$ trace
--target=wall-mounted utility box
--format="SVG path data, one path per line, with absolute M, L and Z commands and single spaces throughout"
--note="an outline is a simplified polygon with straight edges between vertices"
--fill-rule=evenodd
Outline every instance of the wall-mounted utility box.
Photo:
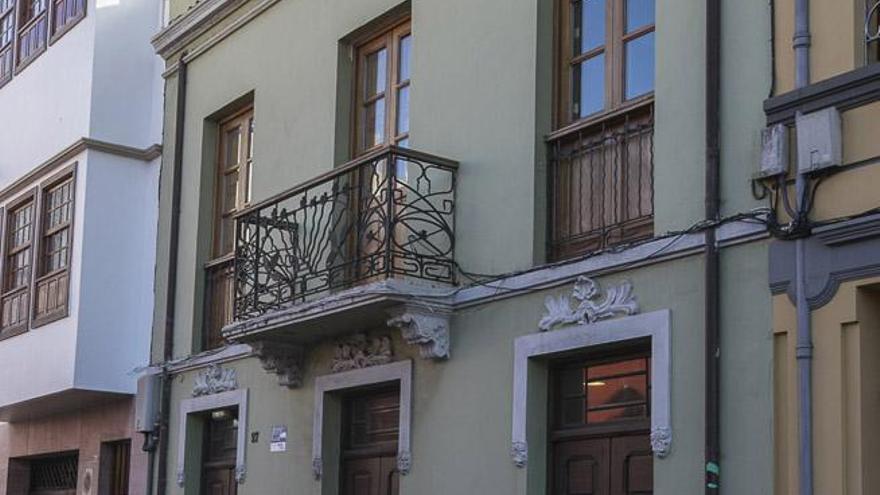
M 784 124 L 777 124 L 762 130 L 762 151 L 759 177 L 770 177 L 783 174 L 787 171 L 789 152 L 788 129 Z
M 142 433 L 151 432 L 155 430 L 158 419 L 160 395 L 160 387 L 161 379 L 159 374 L 155 373 L 143 374 L 138 380 L 137 385 L 137 395 L 135 401 L 135 430 Z
M 798 114 L 796 118 L 798 158 L 798 169 L 801 174 L 838 166 L 842 164 L 841 120 L 839 112 L 836 108 L 831 107 L 808 114 Z

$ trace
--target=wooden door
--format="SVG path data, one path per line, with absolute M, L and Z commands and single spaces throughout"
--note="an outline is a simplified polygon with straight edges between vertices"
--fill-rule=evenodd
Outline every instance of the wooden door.
M 399 491 L 399 474 L 396 467 L 396 458 L 392 455 L 382 457 L 370 457 L 345 461 L 343 468 L 344 477 L 342 495 L 397 495 Z
M 344 441 L 341 464 L 342 468 L 341 491 L 342 495 L 399 495 L 399 474 L 397 470 L 397 456 L 399 425 L 399 388 L 374 391 L 352 396 L 346 399 L 344 405 Z
M 237 495 L 237 487 L 234 472 L 236 462 L 238 422 L 237 413 L 235 409 L 212 411 L 206 418 L 202 470 L 202 495 Z
M 554 449 L 553 495 L 651 495 L 653 491 L 653 462 L 648 435 L 629 435 L 620 437 L 611 437 L 569 441 L 557 443 Z
M 555 459 L 555 471 L 553 479 L 554 488 L 553 495 L 609 495 L 610 457 L 610 444 L 609 439 L 602 439 L 570 441 L 556 444 L 554 455 Z

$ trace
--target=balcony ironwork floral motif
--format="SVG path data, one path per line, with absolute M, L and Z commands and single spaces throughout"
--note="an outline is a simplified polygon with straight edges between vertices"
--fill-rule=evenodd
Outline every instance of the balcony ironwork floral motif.
M 866 13 L 864 29 L 866 62 L 871 63 L 880 62 L 880 0 L 869 0 L 866 5 Z
M 359 285 L 396 277 L 417 279 L 431 283 L 450 284 L 455 282 L 454 257 L 454 197 L 457 163 L 422 153 L 392 146 L 379 150 L 244 211 L 237 216 L 235 320 L 245 320 Z

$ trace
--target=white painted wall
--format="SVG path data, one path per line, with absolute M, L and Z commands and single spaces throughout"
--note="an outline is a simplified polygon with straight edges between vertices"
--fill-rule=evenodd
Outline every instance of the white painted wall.
M 127 159 L 91 150 L 88 154 L 88 171 L 83 179 L 86 185 L 85 218 L 82 234 L 83 244 L 76 358 L 75 387 L 83 389 L 134 393 L 136 389 L 135 368 L 147 366 L 149 359 L 156 249 L 155 244 L 157 224 L 159 164 Z
M 0 388 L 0 406 L 5 406 L 73 388 L 77 341 L 77 322 L 80 302 L 81 258 L 83 251 L 83 237 L 82 232 L 85 221 L 84 209 L 79 207 L 85 199 L 85 183 L 81 178 L 87 167 L 85 160 L 86 153 L 82 152 L 67 163 L 78 163 L 77 170 L 78 178 L 76 183 L 72 249 L 71 256 L 69 316 L 65 318 L 7 339 L 0 341 L 0 372 L 15 379 L 6 380 Z M 36 184 L 49 177 L 39 177 Z M 8 201 L 14 202 L 21 194 Z
M 148 364 L 152 312 L 158 201 L 159 160 L 149 163 L 87 149 L 68 163 L 77 162 L 76 198 L 71 269 L 70 316 L 0 342 L 0 373 L 21 378 L 5 381 L 0 388 L 0 408 L 71 389 L 135 393 L 135 368 Z M 161 141 L 163 96 L 162 62 L 154 53 L 149 41 L 162 24 L 162 2 L 155 0 L 88 0 L 86 17 L 4 87 L 0 87 L 0 115 L 7 116 L 0 125 L 0 191 L 83 137 L 141 149 Z M 32 182 L 35 187 L 46 177 L 39 177 Z
M 54 155 L 78 139 L 88 135 L 91 100 L 93 53 L 92 49 L 95 30 L 95 16 L 87 15 L 80 23 L 62 37 L 8 83 L 0 89 L 0 115 L 4 116 L 0 128 L 0 189 Z

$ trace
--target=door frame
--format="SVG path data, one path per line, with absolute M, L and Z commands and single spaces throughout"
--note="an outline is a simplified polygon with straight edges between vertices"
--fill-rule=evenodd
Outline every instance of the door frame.
M 411 442 L 412 398 L 412 360 L 405 360 L 388 364 L 316 377 L 315 383 L 315 405 L 313 423 L 313 473 L 317 482 L 322 479 L 324 471 L 323 450 L 324 446 L 325 400 L 327 395 L 367 386 L 388 383 L 399 382 L 400 400 L 400 409 L 397 460 L 398 471 L 402 477 L 408 475 L 412 465 Z
M 513 462 L 519 469 L 527 466 L 529 448 L 527 436 L 529 364 L 532 360 L 544 360 L 572 351 L 584 351 L 594 347 L 649 338 L 651 351 L 651 444 L 653 453 L 660 458 L 666 457 L 670 452 L 672 440 L 671 405 L 671 312 L 667 309 L 594 323 L 576 325 L 560 330 L 554 330 L 523 336 L 516 339 L 514 345 L 513 395 L 512 406 L 512 440 L 510 454 Z

